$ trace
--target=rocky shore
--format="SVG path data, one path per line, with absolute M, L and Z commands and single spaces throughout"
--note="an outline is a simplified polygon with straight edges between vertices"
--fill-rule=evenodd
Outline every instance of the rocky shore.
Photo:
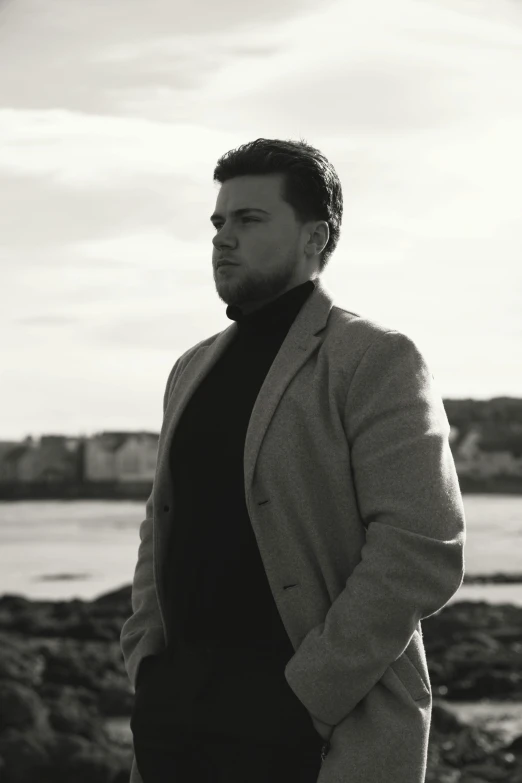
M 133 754 L 131 737 L 109 731 L 111 719 L 129 719 L 134 695 L 124 667 L 119 642 L 121 626 L 131 613 L 131 590 L 130 585 L 90 601 L 34 601 L 12 595 L 0 596 L 0 783 L 128 783 Z M 484 780 L 522 783 L 522 733 L 511 737 L 462 721 L 451 708 L 453 703 L 495 701 L 522 708 L 522 608 L 509 605 L 493 605 L 483 602 L 452 603 L 422 623 L 434 700 L 426 783 L 479 783 Z

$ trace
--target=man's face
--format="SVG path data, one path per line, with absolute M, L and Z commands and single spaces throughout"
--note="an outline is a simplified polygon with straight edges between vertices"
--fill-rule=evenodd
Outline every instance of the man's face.
M 240 306 L 245 314 L 255 310 L 311 277 L 310 261 L 304 255 L 303 248 L 311 232 L 297 222 L 292 207 L 282 199 L 283 174 L 235 177 L 223 183 L 220 188 L 211 220 L 216 230 L 212 255 L 214 280 L 219 298 L 226 303 Z M 236 265 L 218 269 L 216 265 L 223 256 Z M 235 212 L 249 208 L 244 213 Z

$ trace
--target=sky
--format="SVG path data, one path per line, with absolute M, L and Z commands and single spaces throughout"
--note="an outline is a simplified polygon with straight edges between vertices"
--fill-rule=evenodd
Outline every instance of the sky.
M 105 430 L 160 431 L 165 380 L 178 357 L 196 343 L 232 324 L 214 286 L 211 258 L 213 229 L 209 221 L 220 186 L 211 179 L 218 158 L 225 152 L 257 137 L 304 140 L 320 149 L 336 169 L 343 187 L 344 214 L 340 241 L 321 278 L 337 304 L 409 335 L 423 352 L 444 399 L 522 396 L 522 0 L 323 0 L 265 0 L 261 5 L 228 0 L 194 0 L 183 6 L 164 0 L 22 0 L 0 2 L 0 441 L 47 434 L 88 435 Z

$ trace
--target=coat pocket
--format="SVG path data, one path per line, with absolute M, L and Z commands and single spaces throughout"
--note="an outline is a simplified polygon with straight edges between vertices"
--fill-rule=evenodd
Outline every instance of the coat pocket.
M 410 642 L 410 643 L 404 652 L 392 663 L 390 667 L 407 690 L 414 701 L 420 701 L 428 698 L 431 694 L 431 689 L 423 645 L 422 639 L 416 630 Z M 414 664 L 414 660 L 418 661 L 418 665 Z

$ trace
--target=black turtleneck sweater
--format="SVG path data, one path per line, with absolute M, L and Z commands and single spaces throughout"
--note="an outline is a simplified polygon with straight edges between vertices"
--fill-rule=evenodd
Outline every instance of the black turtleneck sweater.
M 194 391 L 176 427 L 169 456 L 174 498 L 174 521 L 167 554 L 164 589 L 170 645 L 162 665 L 168 667 L 161 676 L 145 675 L 134 725 L 142 725 L 151 742 L 168 745 L 173 736 L 172 725 L 182 724 L 190 713 L 195 726 L 219 723 L 225 732 L 264 735 L 271 742 L 277 734 L 283 742 L 320 739 L 307 712 L 285 681 L 284 668 L 294 652 L 272 595 L 246 505 L 243 460 L 246 434 L 253 408 L 263 382 L 299 310 L 314 289 L 314 280 L 309 280 L 246 316 L 238 306 L 227 306 L 226 317 L 237 322 L 239 332 L 222 357 Z M 201 686 L 207 687 L 211 679 L 215 691 L 207 691 L 208 702 L 201 701 Z M 158 722 L 158 709 L 171 728 Z M 172 686 L 175 699 L 162 692 Z
M 176 612 L 175 624 L 181 633 L 180 643 L 191 645 L 204 642 L 224 647 L 244 647 L 264 645 L 284 649 L 290 659 L 293 650 L 273 599 L 245 502 L 243 457 L 247 430 L 254 405 L 265 378 L 299 310 L 314 288 L 314 280 L 309 280 L 246 316 L 238 306 L 230 305 L 226 311 L 227 317 L 238 322 L 238 336 L 191 396 L 174 434 L 170 455 L 170 462 L 175 504 L 175 528 L 172 533 L 166 569 L 169 618 L 174 622 L 171 612 Z

